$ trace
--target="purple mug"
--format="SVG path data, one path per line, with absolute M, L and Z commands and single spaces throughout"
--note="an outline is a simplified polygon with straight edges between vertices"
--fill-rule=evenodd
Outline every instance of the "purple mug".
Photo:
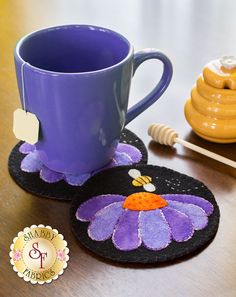
M 76 174 L 81 174 L 93 171 L 103 167 L 112 159 L 122 130 L 126 124 L 131 121 L 156 101 L 163 93 L 169 85 L 172 75 L 172 66 L 170 60 L 162 53 L 155 49 L 146 49 L 134 54 L 133 48 L 127 39 L 121 35 L 108 29 L 87 25 L 65 25 L 40 30 L 23 37 L 18 43 L 15 50 L 15 61 L 18 84 L 22 103 L 22 68 L 24 76 L 24 97 L 26 110 L 35 113 L 40 122 L 40 136 L 36 146 L 41 161 L 49 168 L 58 172 Z M 128 102 L 131 79 L 137 68 L 140 64 L 149 59 L 157 59 L 163 62 L 163 74 L 156 87 L 143 99 L 127 111 Z

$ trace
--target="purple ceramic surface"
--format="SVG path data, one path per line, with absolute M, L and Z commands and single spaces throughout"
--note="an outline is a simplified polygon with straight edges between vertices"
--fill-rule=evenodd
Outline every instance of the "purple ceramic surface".
M 121 131 L 127 123 L 132 120 L 157 100 L 168 86 L 172 76 L 172 68 L 171 63 L 165 55 L 154 49 L 149 49 L 133 54 L 133 48 L 127 39 L 117 33 L 107 29 L 86 25 L 67 25 L 40 30 L 24 37 L 18 42 L 15 52 L 15 61 L 18 84 L 22 101 L 22 92 L 21 73 L 24 72 L 25 109 L 37 115 L 40 122 L 40 137 L 36 146 L 41 161 L 49 169 L 66 174 L 76 175 L 91 172 L 106 165 L 113 158 L 120 136 Z M 158 59 L 164 64 L 163 73 L 160 81 L 153 91 L 127 112 L 128 101 L 131 79 L 138 66 L 145 61 L 151 59 Z

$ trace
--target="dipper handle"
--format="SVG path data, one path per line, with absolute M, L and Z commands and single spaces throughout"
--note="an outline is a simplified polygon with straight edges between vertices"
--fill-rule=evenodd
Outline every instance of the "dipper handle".
M 236 162 L 217 154 L 205 149 L 191 143 L 178 138 L 178 134 L 172 129 L 166 125 L 162 124 L 152 124 L 148 129 L 148 133 L 152 138 L 155 141 L 161 144 L 172 146 L 176 143 L 178 143 L 192 150 L 201 154 L 209 157 L 220 162 L 230 166 L 234 168 L 236 168 Z

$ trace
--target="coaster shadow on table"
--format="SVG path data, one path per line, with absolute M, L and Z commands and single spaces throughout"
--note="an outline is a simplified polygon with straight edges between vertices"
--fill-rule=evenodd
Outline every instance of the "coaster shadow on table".
M 117 167 L 98 173 L 86 182 L 78 191 L 72 203 L 70 215 L 72 230 L 80 244 L 94 254 L 110 261 L 129 264 L 158 264 L 172 261 L 195 254 L 203 250 L 213 239 L 218 229 L 219 221 L 219 208 L 211 191 L 201 182 L 188 176 L 164 167 L 138 164 L 134 165 Z
M 40 172 L 24 172 L 21 168 L 21 164 L 26 155 L 20 152 L 19 149 L 23 142 L 19 142 L 13 149 L 9 155 L 8 166 L 9 172 L 14 181 L 21 187 L 28 192 L 38 196 L 54 199 L 61 200 L 71 201 L 76 192 L 80 186 L 71 185 L 66 182 L 63 178 L 59 181 L 52 183 L 47 182 L 41 179 Z M 140 159 L 138 163 L 145 164 L 147 163 L 147 159 L 148 157 L 146 148 L 144 144 L 140 138 L 135 134 L 127 129 L 124 129 L 121 134 L 120 143 L 125 144 L 131 145 L 139 150 L 140 154 Z

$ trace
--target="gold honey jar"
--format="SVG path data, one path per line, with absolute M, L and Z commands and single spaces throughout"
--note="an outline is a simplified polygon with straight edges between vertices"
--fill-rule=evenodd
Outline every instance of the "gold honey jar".
M 205 139 L 213 142 L 222 143 L 231 143 L 236 142 L 236 58 L 231 56 L 225 56 L 218 60 L 212 61 L 205 66 L 203 70 L 203 74 L 197 79 L 196 85 L 192 88 L 191 96 L 187 101 L 185 105 L 185 116 L 188 122 L 196 134 Z

